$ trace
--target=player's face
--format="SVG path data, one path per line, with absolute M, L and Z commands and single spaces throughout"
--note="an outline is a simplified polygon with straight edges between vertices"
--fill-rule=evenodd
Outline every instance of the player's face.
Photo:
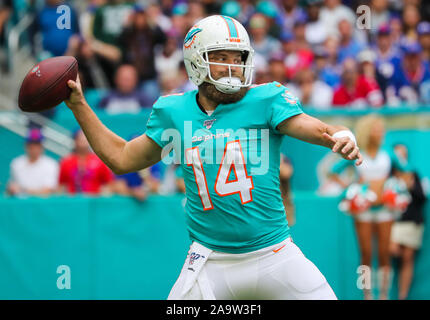
M 243 65 L 242 56 L 240 52 L 236 51 L 222 50 L 217 51 L 213 51 L 208 54 L 208 58 L 210 62 L 226 64 L 238 65 L 237 67 L 231 67 L 231 77 L 237 77 L 244 81 L 244 75 L 243 77 L 244 68 L 239 66 L 239 65 Z M 229 76 L 229 67 L 225 65 L 214 65 L 210 64 L 210 70 L 212 77 L 216 80 L 220 78 Z

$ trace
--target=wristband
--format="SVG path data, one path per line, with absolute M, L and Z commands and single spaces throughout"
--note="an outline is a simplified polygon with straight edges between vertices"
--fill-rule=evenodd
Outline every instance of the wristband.
M 342 131 L 335 132 L 332 136 L 333 138 L 337 138 L 348 137 L 353 141 L 357 147 L 357 144 L 356 139 L 354 135 L 351 131 L 347 130 L 340 130 Z

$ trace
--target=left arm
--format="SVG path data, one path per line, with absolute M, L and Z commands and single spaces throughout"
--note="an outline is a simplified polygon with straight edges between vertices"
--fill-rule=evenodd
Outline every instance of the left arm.
M 350 131 L 349 129 L 343 126 L 327 124 L 309 115 L 303 113 L 291 117 L 283 121 L 279 124 L 277 129 L 283 134 L 296 138 L 300 140 L 332 149 L 332 151 L 340 154 L 344 159 L 351 160 L 357 160 L 355 164 L 360 165 L 363 160 L 358 147 L 352 139 L 348 136 L 336 137 L 332 136 L 337 132 L 346 130 Z

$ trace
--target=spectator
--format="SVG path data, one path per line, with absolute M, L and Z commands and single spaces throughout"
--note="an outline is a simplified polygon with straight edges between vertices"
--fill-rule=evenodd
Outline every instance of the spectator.
M 401 18 L 398 16 L 392 16 L 390 20 L 389 25 L 391 32 L 391 42 L 394 44 L 400 45 L 403 35 L 403 26 Z
M 256 12 L 252 2 L 254 2 L 250 0 L 238 0 L 238 2 L 240 6 L 240 11 L 237 17 L 237 20 L 243 24 L 246 25 L 248 24 L 251 18 L 254 14 Z
M 273 37 L 277 39 L 279 39 L 279 37 L 282 32 L 282 27 L 277 23 L 278 13 L 278 8 L 273 2 L 265 0 L 262 0 L 257 3 L 255 8 L 257 13 L 259 13 L 263 14 L 266 19 L 268 26 L 268 34 Z
M 107 3 L 99 7 L 96 11 L 93 24 L 93 29 L 92 33 L 94 38 L 105 44 L 118 48 L 120 48 L 120 36 L 133 10 L 133 6 L 127 2 L 122 0 L 107 0 Z
M 159 190 L 160 194 L 164 194 L 165 195 L 169 194 L 182 193 L 186 192 L 182 169 L 180 165 L 176 164 L 170 164 L 165 170 L 163 176 L 162 182 L 160 185 Z
M 338 63 L 342 63 L 346 58 L 352 58 L 356 57 L 358 53 L 364 49 L 363 45 L 354 39 L 353 34 L 353 25 L 347 19 L 341 19 L 338 25 L 338 29 L 340 34 L 340 44 L 338 50 Z
M 255 74 L 254 79 L 255 79 L 254 83 L 257 85 L 271 82 L 273 80 L 268 70 L 263 68 L 255 71 Z
M 313 54 L 311 50 L 304 48 L 299 49 L 296 43 L 294 35 L 288 33 L 284 33 L 281 37 L 282 45 L 282 49 L 284 56 L 284 62 L 286 69 L 287 75 L 287 79 L 289 80 L 293 79 L 297 72 L 302 69 L 310 67 L 312 63 L 313 59 Z
M 188 8 L 186 16 L 188 23 L 189 27 L 190 27 L 200 20 L 204 18 L 206 15 L 205 8 L 201 2 L 197 0 L 188 0 L 187 2 Z
M 67 5 L 70 9 L 70 26 L 66 26 L 63 28 L 58 28 L 59 16 L 57 12 L 57 8 L 62 5 L 65 5 L 65 1 L 61 0 L 46 0 L 46 4 L 37 15 L 37 16 L 33 25 L 33 33 L 41 32 L 42 38 L 42 50 L 45 52 L 36 52 L 40 55 L 40 59 L 43 55 L 54 56 L 62 56 L 67 50 L 70 37 L 79 33 L 78 17 L 73 8 Z
M 403 27 L 404 41 L 410 42 L 414 42 L 418 40 L 417 27 L 421 19 L 419 10 L 417 6 L 412 4 L 409 4 L 404 6 L 402 14 Z
M 378 76 L 377 80 L 383 94 L 385 102 L 387 100 L 386 93 L 389 82 L 393 75 L 395 70 L 395 66 L 400 60 L 400 53 L 395 46 L 393 46 L 391 34 L 391 30 L 389 25 L 381 25 L 378 30 L 376 40 L 376 45 L 373 50 L 376 56 L 375 62 L 375 66 Z
M 90 39 L 91 47 L 97 54 L 100 63 L 106 76 L 109 81 L 110 87 L 114 87 L 113 75 L 118 65 L 123 57 L 122 54 L 124 49 L 120 40 L 120 37 L 134 7 L 130 3 L 120 0 L 107 0 L 107 3 L 101 6 L 96 10 L 93 23 L 92 34 L 94 38 Z
M 328 64 L 335 68 L 339 67 L 338 62 L 338 54 L 340 42 L 339 44 L 339 38 L 335 36 L 328 36 L 325 42 L 324 43 L 324 50 L 325 50 L 327 54 Z
M 422 49 L 422 58 L 426 63 L 430 63 L 430 23 L 426 21 L 422 21 L 417 27 L 418 39 Z
M 0 3 L 0 48 L 4 42 L 5 36 L 5 31 L 7 23 L 12 12 L 13 6 L 12 0 L 1 0 Z
M 157 81 L 157 76 L 155 66 L 155 56 L 154 49 L 157 44 L 164 44 L 166 38 L 165 34 L 155 22 L 154 18 L 141 9 L 136 9 L 130 19 L 130 23 L 123 31 L 120 37 L 120 41 L 123 51 L 123 61 L 134 66 L 138 73 L 138 79 L 141 84 L 140 90 L 144 92 L 151 100 L 151 105 L 158 97 L 160 92 Z
M 352 25 L 354 25 L 356 21 L 356 16 L 352 10 L 348 7 L 342 4 L 340 0 L 324 0 L 324 6 L 321 10 L 320 14 L 320 18 L 324 25 L 327 32 L 328 36 L 332 36 L 336 37 L 339 36 L 338 26 L 340 21 L 345 19 Z
M 375 67 L 375 63 L 376 57 L 375 53 L 371 50 L 367 49 L 365 49 L 358 54 L 357 59 L 359 63 L 359 73 L 367 80 L 371 82 L 377 82 L 377 71 Z
M 237 20 L 243 24 L 244 24 L 248 21 L 240 21 L 239 15 L 241 11 L 241 8 L 238 2 L 233 0 L 228 0 L 230 1 L 225 1 L 222 5 L 220 9 L 220 14 L 223 15 L 231 17 Z
M 161 50 L 158 50 L 155 57 L 155 68 L 158 75 L 167 74 L 173 74 L 179 71 L 179 66 L 183 59 L 183 55 L 182 50 L 179 49 L 178 44 L 176 32 L 171 31 L 167 33 L 167 38 Z
M 333 88 L 337 86 L 340 82 L 340 76 L 337 71 L 337 68 L 329 63 L 328 54 L 324 47 L 320 46 L 316 46 L 313 51 L 314 55 L 314 63 L 313 67 L 316 73 L 321 80 Z
M 341 84 L 335 91 L 333 97 L 333 105 L 337 107 L 344 106 L 348 106 L 352 108 L 364 108 L 368 106 L 379 107 L 383 104 L 383 97 L 378 85 L 375 80 L 368 79 L 359 73 L 357 63 L 351 58 L 347 58 L 343 64 L 343 69 L 341 79 Z
M 159 162 L 154 165 L 141 171 L 140 173 L 144 180 L 146 185 L 147 185 L 147 191 L 151 193 L 155 193 L 157 194 L 163 191 L 162 185 L 163 175 L 163 168 L 161 162 Z
M 421 47 L 416 41 L 411 43 L 406 43 L 403 47 L 404 54 L 402 59 L 395 64 L 395 68 L 393 74 L 388 83 L 387 94 L 387 103 L 392 106 L 400 105 L 400 103 L 415 104 L 420 103 L 420 86 L 426 81 L 430 79 L 430 75 L 429 64 L 424 62 L 421 57 Z
M 178 93 L 178 88 L 180 87 L 180 83 L 179 72 L 175 71 L 173 72 L 169 72 L 161 74 L 159 78 L 160 94 L 163 96 Z
M 274 53 L 269 59 L 268 64 L 268 69 L 271 80 L 272 81 L 276 81 L 283 85 L 287 84 L 287 75 L 285 66 L 282 54 L 278 53 Z
M 60 191 L 71 194 L 83 193 L 92 195 L 107 194 L 110 192 L 114 176 L 110 170 L 90 149 L 89 143 L 81 130 L 77 130 L 73 136 L 75 145 L 73 153 L 61 159 L 59 179 Z
M 371 39 L 374 40 L 377 32 L 381 26 L 388 25 L 390 18 L 390 12 L 388 7 L 389 5 L 389 0 L 371 0 L 370 7 L 370 15 L 371 13 L 370 19 L 371 27 L 369 31 L 371 36 Z
M 305 20 L 299 20 L 294 24 L 293 31 L 293 32 L 295 40 L 295 46 L 296 44 L 298 50 L 305 50 L 310 51 L 310 46 L 306 39 L 306 34 L 305 36 L 306 30 L 306 25 L 307 25 Z
M 7 188 L 7 193 L 14 196 L 23 195 L 35 195 L 35 196 L 52 194 L 56 190 L 58 178 L 58 165 L 55 160 L 43 154 L 43 148 L 42 143 L 43 137 L 39 129 L 31 129 L 27 135 L 25 148 L 26 154 L 13 159 L 10 165 L 10 179 Z
M 182 168 L 179 164 L 176 169 L 175 171 L 176 181 L 176 191 L 180 193 L 186 193 L 185 183 L 184 181 Z
M 76 35 L 70 38 L 69 43 L 68 50 L 66 53 L 66 55 L 74 56 L 77 60 L 79 67 L 79 74 L 82 85 L 84 89 L 92 88 L 90 89 L 98 88 L 102 89 L 109 88 L 110 84 L 104 73 L 98 57 L 97 52 L 93 50 L 92 41 L 88 40 L 80 36 Z
M 149 3 L 145 8 L 146 15 L 147 15 L 149 20 L 151 20 L 151 24 L 157 25 L 161 30 L 165 33 L 172 29 L 172 23 L 170 19 L 165 15 L 163 13 L 160 7 L 160 5 L 155 2 L 149 2 Z
M 120 195 L 126 196 L 130 196 L 140 201 L 144 201 L 147 197 L 147 193 L 143 187 L 144 183 L 142 178 L 138 172 L 133 172 L 121 175 L 116 175 L 112 187 L 112 191 Z
M 308 21 L 305 26 L 305 37 L 307 42 L 313 47 L 317 45 L 321 45 L 325 41 L 327 37 L 327 32 L 324 26 L 323 22 L 320 18 L 320 11 L 324 0 L 306 0 L 306 6 L 308 18 Z
M 296 22 L 300 20 L 301 21 L 306 20 L 306 12 L 302 8 L 297 5 L 298 0 L 280 0 L 280 7 L 278 19 L 278 24 L 282 26 L 282 32 L 287 32 L 291 33 Z
M 144 188 L 144 181 L 140 173 L 141 172 L 133 172 L 120 175 L 115 175 L 115 180 L 112 185 L 112 191 L 120 195 L 126 196 L 130 196 L 141 202 L 145 200 L 147 196 L 147 193 Z M 132 135 L 129 140 L 132 140 L 139 135 Z
M 407 147 L 401 143 L 394 146 L 394 151 L 399 162 L 405 162 L 404 166 L 395 167 L 394 171 L 402 175 L 410 193 L 411 197 L 411 201 L 407 208 L 393 225 L 391 232 L 391 251 L 393 256 L 400 258 L 400 267 L 398 281 L 398 296 L 400 300 L 405 300 L 408 296 L 413 278 L 414 270 L 414 263 L 416 252 L 421 248 L 424 229 L 424 218 L 423 209 L 426 201 L 426 197 L 422 187 L 418 173 L 412 170 L 409 164 Z
M 120 66 L 116 72 L 115 77 L 115 89 L 108 93 L 100 102 L 100 107 L 110 114 L 129 113 L 139 113 L 143 107 L 150 107 L 152 104 L 152 100 L 137 90 L 138 79 L 136 70 L 134 66 L 125 64 Z
M 81 32 L 81 34 L 85 39 L 89 39 L 93 36 L 92 31 L 93 33 L 92 27 L 94 20 L 95 14 L 98 8 L 106 4 L 107 0 L 89 0 L 88 2 L 87 0 L 87 5 L 84 10 L 80 13 L 79 18 L 79 24 Z
M 199 1 L 203 4 L 204 8 L 204 11 L 207 17 L 208 16 L 218 14 L 220 13 L 221 7 L 220 1 L 216 0 L 202 0 L 204 1 Z
M 12 0 L 0 0 L 0 74 L 4 68 L 5 72 L 7 70 L 6 57 L 6 52 L 3 52 L 3 46 L 5 45 L 6 41 L 6 30 L 8 22 L 12 12 L 13 6 Z
M 189 91 L 196 90 L 197 86 L 189 80 L 189 78 L 183 61 L 182 60 L 179 66 L 178 77 L 178 86 L 176 89 L 176 93 L 183 93 Z
M 293 226 L 296 220 L 295 215 L 295 209 L 292 200 L 291 183 L 290 183 L 293 172 L 293 168 L 290 160 L 285 156 L 281 154 L 280 171 L 280 188 L 284 206 L 286 213 L 286 217 L 289 226 Z
M 172 29 L 176 32 L 178 39 L 178 41 L 182 41 L 185 37 L 189 29 L 188 23 L 186 18 L 186 14 L 188 9 L 188 7 L 186 3 L 177 3 L 172 9 L 171 21 L 172 23 Z
M 252 16 L 249 24 L 251 40 L 251 45 L 254 49 L 256 53 L 264 57 L 268 57 L 272 54 L 280 50 L 280 42 L 276 39 L 268 35 L 268 28 L 269 26 L 265 17 L 261 13 L 257 13 Z
M 330 109 L 333 97 L 333 92 L 332 88 L 322 81 L 317 79 L 316 75 L 314 71 L 308 68 L 299 71 L 295 78 L 295 84 L 289 86 L 294 95 L 299 98 L 303 106 L 305 106 L 321 110 L 326 110 Z

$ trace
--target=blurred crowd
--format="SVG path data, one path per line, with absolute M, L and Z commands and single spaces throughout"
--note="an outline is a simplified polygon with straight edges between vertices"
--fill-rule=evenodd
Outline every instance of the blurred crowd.
M 182 176 L 182 169 L 177 165 L 165 166 L 161 163 L 140 171 L 121 175 L 115 175 L 97 156 L 92 150 L 82 130 L 78 129 L 73 133 L 74 145 L 72 153 L 61 158 L 59 162 L 45 154 L 43 144 L 43 136 L 40 129 L 33 128 L 28 131 L 25 144 L 25 153 L 13 159 L 10 164 L 10 174 L 6 192 L 11 196 L 17 197 L 40 196 L 49 196 L 57 194 L 67 194 L 71 195 L 82 194 L 97 196 L 111 196 L 115 194 L 133 197 L 140 201 L 144 201 L 148 194 L 164 194 L 185 193 L 185 186 Z M 132 135 L 130 140 L 138 136 Z
M 267 1 L 236 0 L 222 1 L 215 0 L 191 1 L 171 0 L 149 1 L 96 0 L 86 1 L 84 6 L 74 7 L 78 2 L 56 0 L 36 1 L 31 2 L 37 16 L 31 29 L 34 54 L 38 60 L 60 55 L 73 55 L 78 59 L 81 79 L 85 88 L 108 89 L 107 93 L 97 107 L 104 108 L 108 113 L 137 112 L 143 107 L 149 107 L 161 95 L 186 91 L 196 88 L 189 82 L 182 60 L 182 45 L 185 34 L 194 23 L 208 15 L 221 14 L 233 17 L 242 23 L 248 31 L 255 54 L 254 83 L 277 81 L 288 86 L 300 99 L 305 107 L 320 109 L 343 108 L 378 108 L 382 106 L 421 105 L 430 102 L 430 22 L 430 6 L 426 1 L 414 0 L 289 0 Z M 71 7 L 68 29 L 59 29 L 57 25 L 58 14 L 56 10 L 62 3 Z M 11 1 L 0 0 L 0 35 L 13 6 Z M 369 10 L 356 14 L 359 5 L 366 5 Z

